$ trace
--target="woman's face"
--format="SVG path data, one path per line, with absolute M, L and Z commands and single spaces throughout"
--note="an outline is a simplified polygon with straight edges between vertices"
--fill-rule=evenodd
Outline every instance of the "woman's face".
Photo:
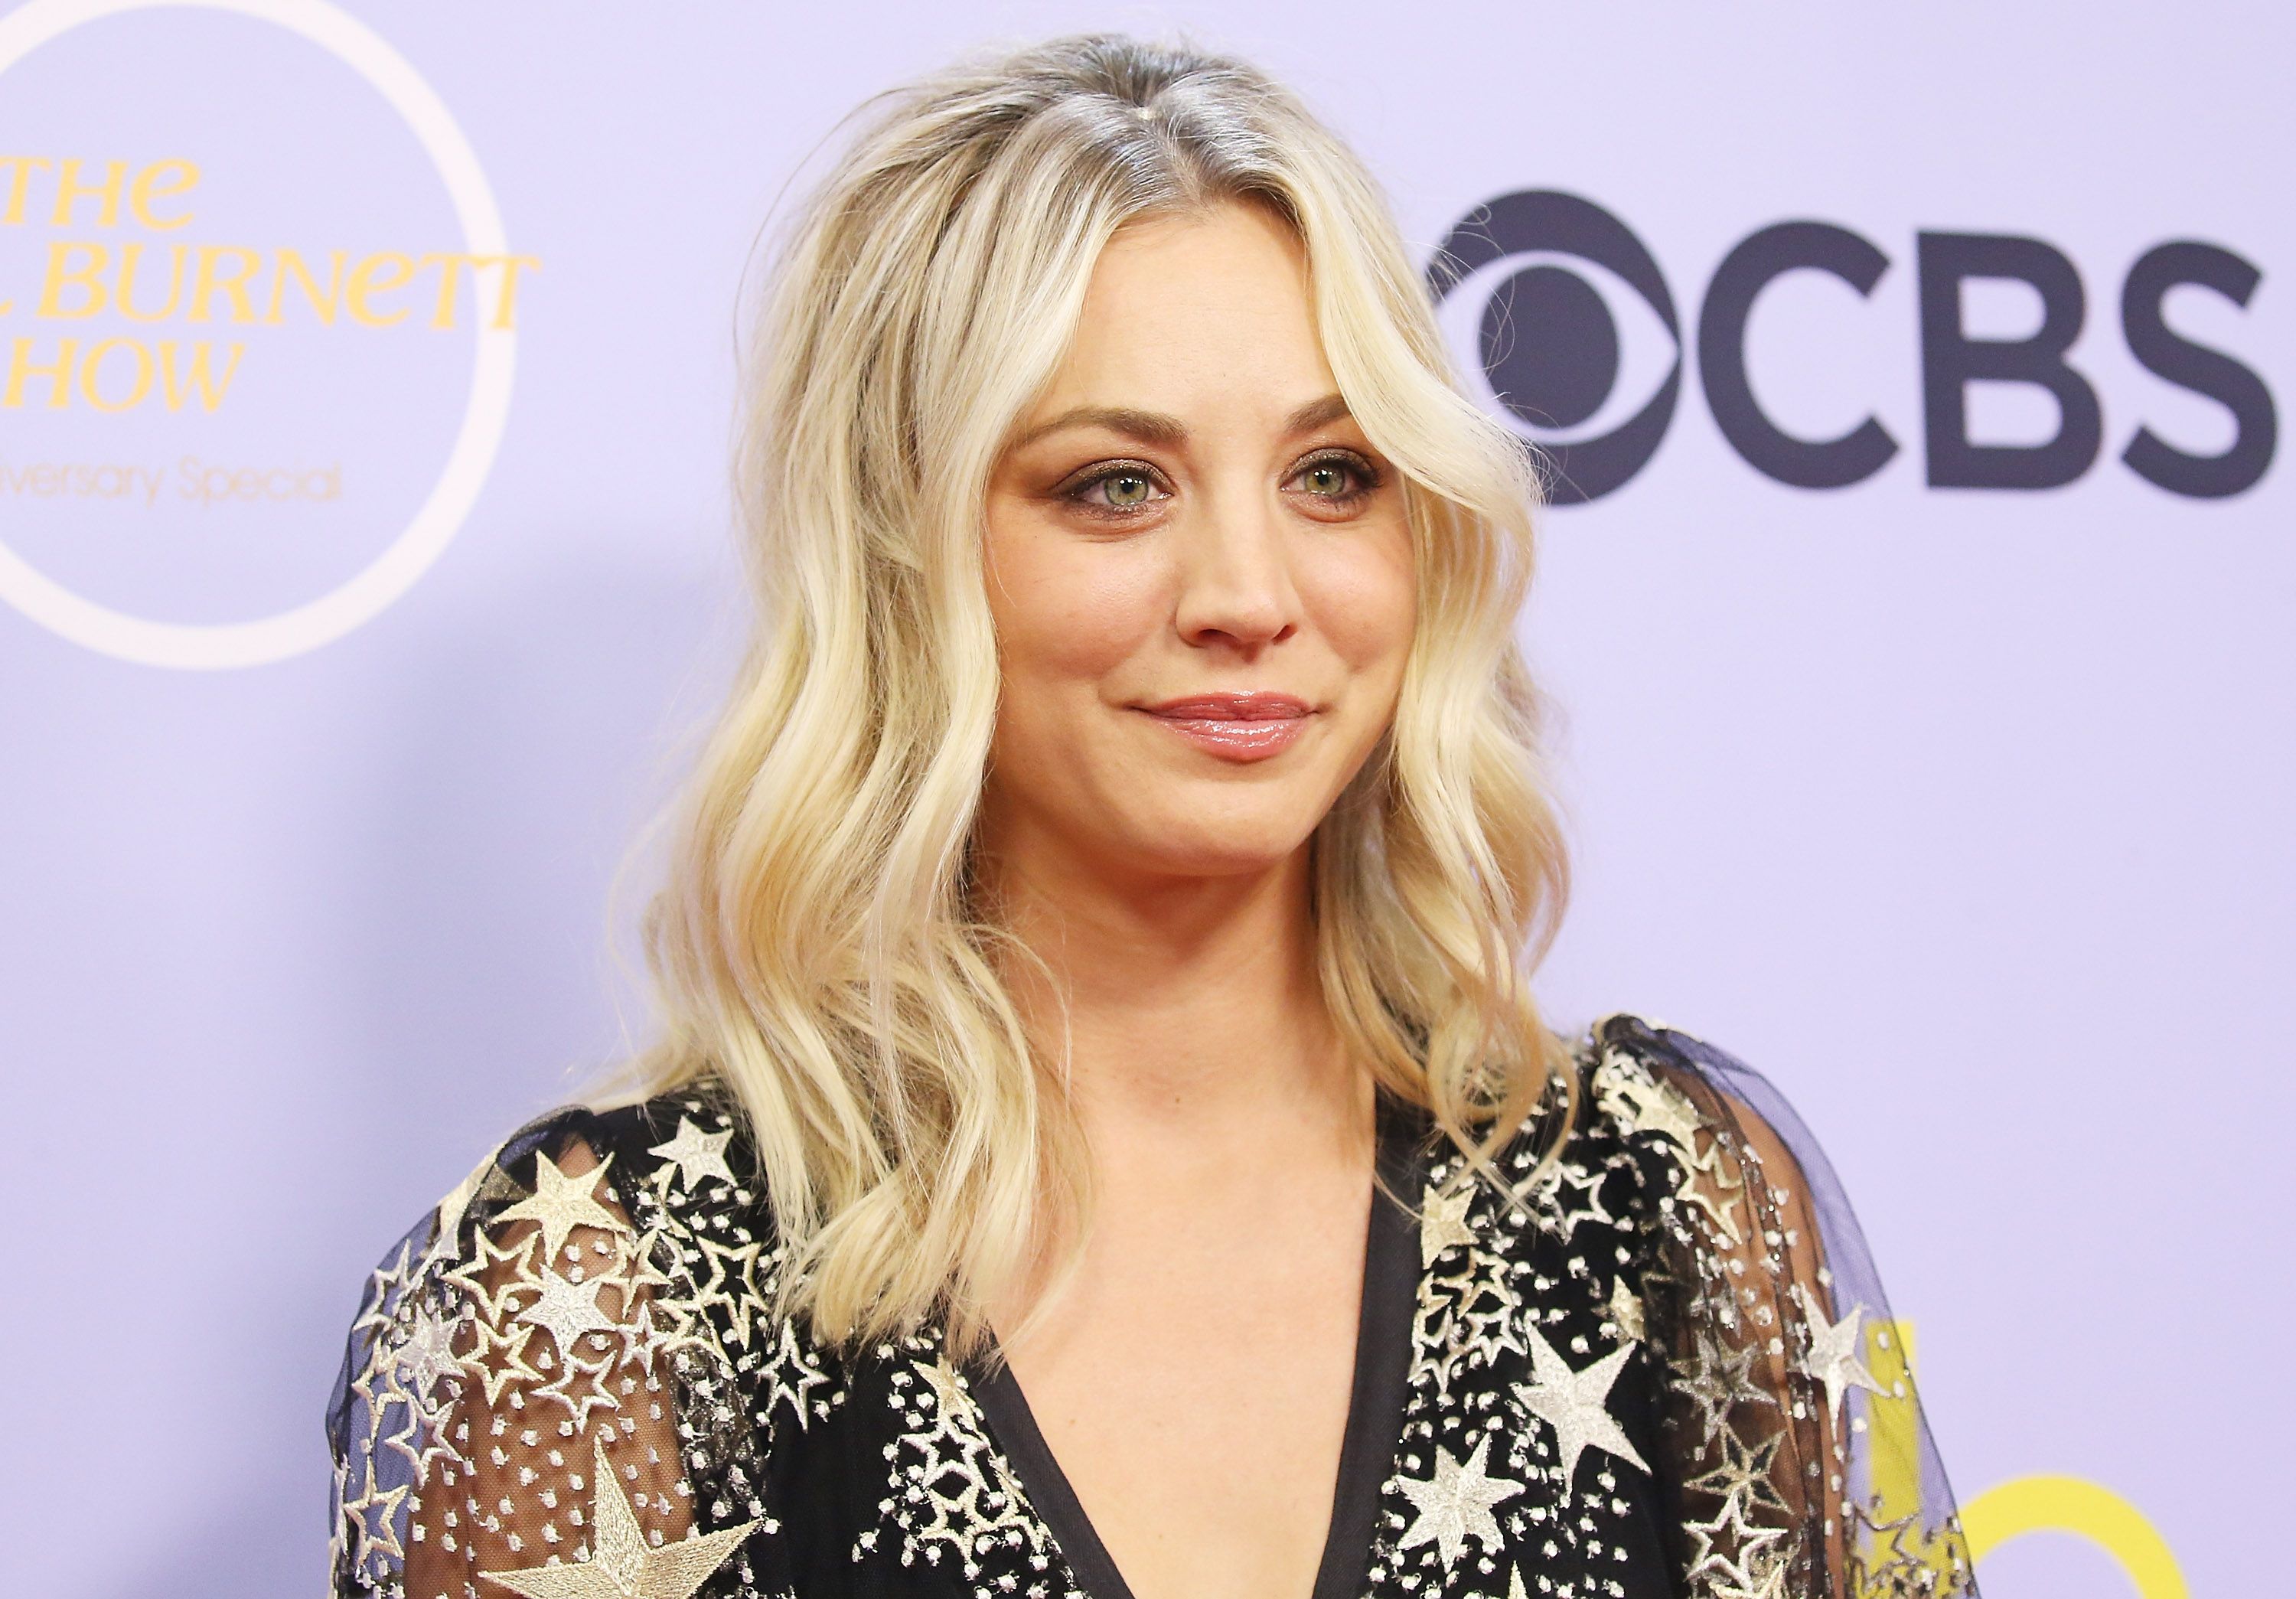
M 987 508 L 988 593 L 999 641 L 1003 687 L 983 819 L 992 849 L 1008 859 L 1054 853 L 1090 871 L 1159 877 L 1239 874 L 1267 869 L 1300 849 L 1390 723 L 1414 626 L 1415 578 L 1400 484 L 1346 410 L 1313 328 L 1303 250 L 1287 227 L 1257 207 L 1226 204 L 1206 214 L 1132 225 L 1111 241 L 1092 275 L 1073 348 L 1038 404 L 1021 421 L 993 475 Z

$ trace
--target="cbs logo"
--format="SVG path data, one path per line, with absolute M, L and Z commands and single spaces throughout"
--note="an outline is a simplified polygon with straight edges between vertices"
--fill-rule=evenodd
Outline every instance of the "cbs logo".
M 1451 229 L 1427 270 L 1430 288 L 1455 336 L 1471 345 L 1499 411 L 1546 458 L 1552 504 L 1594 501 L 1628 483 L 1653 456 L 1672 421 L 1683 389 L 1684 328 L 1671 291 L 1653 254 L 1619 217 L 1583 197 L 1549 190 L 1505 193 L 1477 207 Z M 1919 365 L 1929 487 L 2030 491 L 2067 485 L 2090 471 L 2103 446 L 2103 419 L 2095 385 L 2067 359 L 2087 316 L 2084 283 L 2072 260 L 2042 240 L 2009 235 L 1923 232 L 1916 239 Z M 1804 220 L 1766 226 L 1734 244 L 1714 272 L 1698 311 L 1697 365 L 1706 403 L 1726 440 L 1750 466 L 1784 485 L 1815 490 L 1843 488 L 1870 479 L 1900 452 L 1900 441 L 1873 414 L 1831 439 L 1792 433 L 1766 413 L 1749 378 L 1748 327 L 1756 298 L 1776 279 L 1802 269 L 1829 275 L 1866 298 L 1892 263 L 1871 240 L 1834 224 Z M 2140 422 L 2123 444 L 2119 459 L 2138 477 L 2171 494 L 2206 500 L 2237 495 L 2262 479 L 2276 447 L 2276 407 L 2268 388 L 2248 365 L 2169 328 L 2163 308 L 2171 290 L 2194 286 L 2245 308 L 2262 275 L 2255 265 L 2216 244 L 2177 240 L 2146 250 L 2122 280 L 2120 326 L 2130 357 L 2150 373 L 2218 406 L 2232 418 L 2232 443 L 2212 455 L 2187 451 Z M 2054 404 L 2054 432 L 2036 443 L 1987 443 L 1972 439 L 1968 393 L 1977 382 L 2027 386 Z M 1963 321 L 1964 283 L 2009 279 L 2038 295 L 2040 327 L 2021 338 L 1979 337 Z

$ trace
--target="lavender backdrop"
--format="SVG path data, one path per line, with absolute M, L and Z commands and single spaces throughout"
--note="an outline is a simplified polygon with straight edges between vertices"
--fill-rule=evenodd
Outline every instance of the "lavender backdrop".
M 0 1591 L 71 1597 L 307 1594 L 322 1580 L 324 1398 L 363 1270 L 491 1141 L 619 1047 L 609 883 L 717 688 L 735 629 L 723 478 L 738 278 L 778 187 L 857 101 L 965 45 L 1098 25 L 1192 33 L 1286 73 L 1369 153 L 1423 249 L 1495 196 L 1553 189 L 1593 201 L 1648 247 L 1679 332 L 1611 265 L 1532 253 L 1446 301 L 1471 359 L 1491 288 L 1528 266 L 1501 384 L 1603 433 L 1681 372 L 1679 400 L 1651 457 L 1611 493 L 1554 513 L 1527 637 L 1557 698 L 1581 890 L 1544 989 L 1564 1019 L 1636 1007 L 1710 1037 L 1770 1073 L 1830 1145 L 1918 1340 L 1931 1415 L 1965 1500 L 2040 1473 L 2086 1479 L 2126 1503 L 1986 1557 L 1993 1595 L 2174 1594 L 2100 1545 L 2155 1528 L 2198 1594 L 2270 1592 L 2282 1564 L 2261 1503 L 2296 1415 L 2263 1341 L 2284 1318 L 2296 898 L 2288 474 L 2212 499 L 2161 488 L 2120 459 L 2141 425 L 2195 458 L 2259 449 L 2255 394 L 2204 364 L 2230 410 L 2139 363 L 2146 305 L 2284 398 L 2296 369 L 2289 304 L 2292 13 L 2219 1 L 2143 14 L 1939 0 L 1887 17 L 1825 6 L 989 4 L 572 10 L 521 0 L 140 7 L 41 0 L 0 12 L 0 1045 L 9 1135 L 0 1187 L 12 1239 L 0 1344 Z M 1931 487 L 1955 468 L 1923 403 L 1956 388 L 1934 324 L 1925 390 L 1918 233 L 2037 238 L 2071 265 L 2087 314 L 2068 358 L 2100 402 L 2095 463 L 2050 489 Z M 1718 263 L 1758 228 L 1807 217 L 1852 231 L 1888 262 L 1869 293 L 1805 269 L 1756 299 L 1744 339 L 1752 399 L 1787 434 L 1823 440 L 1873 414 L 1901 447 L 1853 487 L 1795 488 L 1750 465 L 1717 423 L 1700 309 Z M 2131 264 L 2169 240 L 2202 242 L 2261 269 L 2251 295 L 2193 283 L 2122 306 Z M 2044 294 L 2011 281 L 1945 282 L 1946 333 L 2015 340 L 2044 328 Z M 2058 403 L 2028 383 L 1970 387 L 1971 438 L 2038 447 L 2062 431 Z M 1615 357 L 1577 320 L 1540 346 L 1536 308 L 1584 307 L 1606 308 Z M 2005 1528 L 2048 1496 L 2011 1486 L 1981 1512 Z M 135 244 L 132 317 L 112 302 Z

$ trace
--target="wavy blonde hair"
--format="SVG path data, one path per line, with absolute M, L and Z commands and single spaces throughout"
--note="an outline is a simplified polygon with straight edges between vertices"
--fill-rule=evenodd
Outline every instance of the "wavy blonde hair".
M 1004 441 L 1063 359 L 1100 250 L 1128 222 L 1238 201 L 1270 206 L 1304 242 L 1318 328 L 1340 390 L 1366 436 L 1398 466 L 1414 540 L 1420 619 L 1392 728 L 1314 836 L 1312 887 L 1321 988 L 1341 1038 L 1386 1091 L 1425 1108 L 1486 1177 L 1553 1082 L 1560 1053 L 1525 985 L 1564 897 L 1564 856 L 1534 759 L 1534 693 L 1512 633 L 1529 576 L 1534 479 L 1520 446 L 1462 394 L 1416 273 L 1376 184 L 1358 160 L 1284 88 L 1236 60 L 1102 36 L 1062 39 L 956 70 L 884 98 L 792 225 L 758 322 L 736 463 L 761 627 L 679 815 L 669 881 L 646 918 L 664 1034 L 635 1067 L 643 1094 L 721 1078 L 744 1106 L 790 1260 L 778 1292 L 828 1341 L 873 1341 L 940 1319 L 959 1353 L 979 1347 L 985 1309 L 1072 1250 L 1088 1207 L 1087 1154 L 1065 1099 L 1063 1062 L 1030 1046 L 1003 974 L 1018 951 L 972 890 L 972 834 L 997 706 L 998 659 L 981 568 L 985 487 Z

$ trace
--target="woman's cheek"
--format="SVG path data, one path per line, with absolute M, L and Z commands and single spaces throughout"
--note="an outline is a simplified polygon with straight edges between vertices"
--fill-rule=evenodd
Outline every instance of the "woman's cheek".
M 1123 546 L 1079 541 L 1036 562 L 1024 581 L 1011 587 L 1013 627 L 1007 636 L 1027 653 L 1032 672 L 1062 677 L 1098 679 L 1126 662 L 1147 643 L 1170 609 L 1154 570 Z
M 1415 627 L 1416 597 L 1413 564 L 1406 538 L 1381 537 L 1349 546 L 1342 558 L 1326 560 L 1313 566 L 1306 586 L 1321 629 L 1341 658 L 1353 667 L 1371 668 L 1407 652 Z

